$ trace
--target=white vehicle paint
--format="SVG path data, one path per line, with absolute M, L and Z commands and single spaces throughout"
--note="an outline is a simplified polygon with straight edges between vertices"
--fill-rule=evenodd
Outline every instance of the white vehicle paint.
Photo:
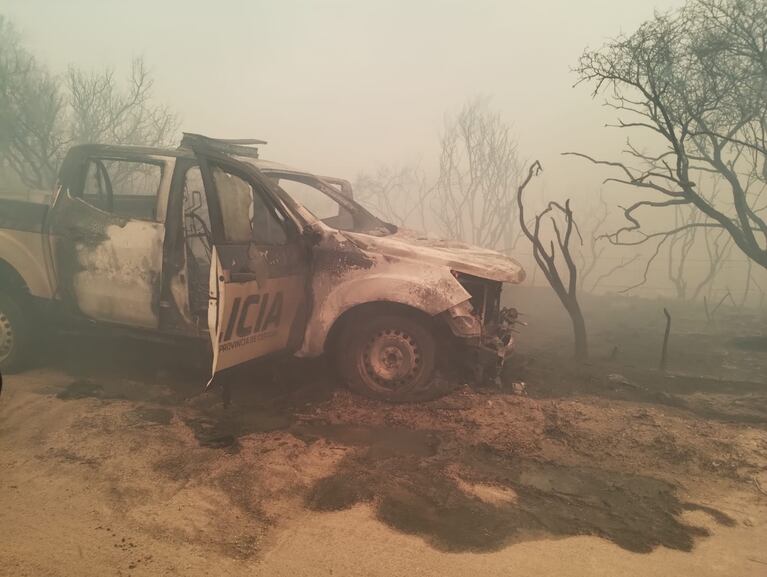
M 514 348 L 511 330 L 517 312 L 500 308 L 501 284 L 522 282 L 525 272 L 515 260 L 494 251 L 432 238 L 383 222 L 354 201 L 351 185 L 343 179 L 323 177 L 253 158 L 252 148 L 188 134 L 178 150 L 90 145 L 74 147 L 64 162 L 57 191 L 48 209 L 41 204 L 6 203 L 6 215 L 0 214 L 0 286 L 26 308 L 42 304 L 46 311 L 61 310 L 60 318 L 122 327 L 169 338 L 191 336 L 211 338 L 214 354 L 213 375 L 253 359 L 281 352 L 310 358 L 328 352 L 340 337 L 355 355 L 381 355 L 354 366 L 394 386 L 413 378 L 423 386 L 434 365 L 434 331 L 444 330 L 466 348 L 498 365 Z M 320 198 L 324 202 L 303 204 L 286 191 L 288 183 Z M 365 336 L 365 326 L 384 323 L 378 333 Z M 366 338 L 376 345 L 362 351 Z M 330 206 L 331 214 L 314 215 Z M 355 330 L 361 337 L 349 341 Z

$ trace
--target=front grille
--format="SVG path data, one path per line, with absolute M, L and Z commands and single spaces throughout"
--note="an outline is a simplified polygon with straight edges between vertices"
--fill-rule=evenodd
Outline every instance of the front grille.
M 484 325 L 496 323 L 498 319 L 500 308 L 500 300 L 502 283 L 485 279 L 462 273 L 457 273 L 456 277 L 459 282 L 471 296 L 470 301 L 475 312 L 480 318 Z

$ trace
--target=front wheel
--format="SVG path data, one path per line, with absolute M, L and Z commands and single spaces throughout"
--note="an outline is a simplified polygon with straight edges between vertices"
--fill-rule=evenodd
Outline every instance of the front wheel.
M 0 293 L 0 372 L 16 372 L 21 366 L 26 352 L 27 337 L 29 332 L 24 313 L 15 299 L 4 293 Z
M 438 396 L 442 391 L 435 379 L 437 349 L 435 337 L 427 319 L 422 320 L 412 315 L 397 311 L 375 312 L 369 311 L 346 320 L 337 342 L 336 359 L 341 375 L 352 390 L 367 396 L 392 402 L 413 402 L 426 400 Z

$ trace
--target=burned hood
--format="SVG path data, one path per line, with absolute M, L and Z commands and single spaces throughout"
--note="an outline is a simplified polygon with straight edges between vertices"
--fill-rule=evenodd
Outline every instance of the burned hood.
M 408 229 L 399 229 L 396 233 L 385 236 L 374 236 L 362 233 L 350 232 L 343 232 L 344 235 L 361 248 L 367 251 L 379 253 L 383 255 L 411 259 L 438 266 L 444 266 L 459 272 L 500 282 L 519 283 L 525 279 L 525 271 L 517 261 L 499 252 L 470 245 L 462 242 L 437 239 Z

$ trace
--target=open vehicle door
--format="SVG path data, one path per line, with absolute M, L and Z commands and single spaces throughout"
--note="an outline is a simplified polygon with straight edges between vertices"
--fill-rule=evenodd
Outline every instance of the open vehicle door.
M 302 226 L 273 193 L 267 180 L 254 166 L 234 159 L 216 145 L 219 141 L 186 134 L 182 145 L 193 149 L 199 163 L 210 214 L 214 249 L 211 264 L 208 324 L 214 353 L 212 382 L 219 372 L 251 360 L 280 352 L 293 352 L 301 345 L 308 314 L 309 255 L 302 232 Z
M 45 231 L 50 238 L 52 259 L 55 266 L 59 296 L 69 311 L 93 320 L 149 329 L 158 329 L 166 212 L 169 188 L 175 161 L 173 157 L 134 151 L 126 151 L 98 145 L 74 147 L 64 162 L 60 177 L 60 189 L 45 224 Z

